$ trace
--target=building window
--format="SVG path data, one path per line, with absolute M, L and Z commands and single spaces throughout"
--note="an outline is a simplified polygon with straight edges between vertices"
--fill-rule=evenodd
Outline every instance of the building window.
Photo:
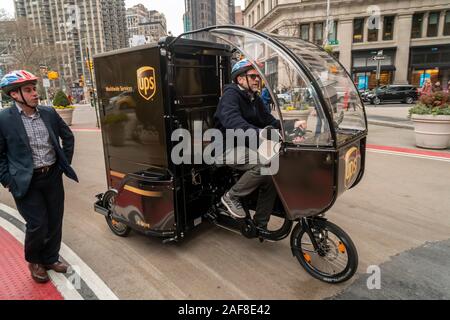
M 308 24 L 302 24 L 301 26 L 300 24 L 300 29 L 301 39 L 307 41 L 309 41 L 309 35 L 310 25 Z
M 264 17 L 265 13 L 265 1 L 262 1 L 261 6 L 261 17 Z
M 259 21 L 261 17 L 260 10 L 260 5 L 258 5 L 257 8 L 257 21 Z
M 388 17 L 384 17 L 383 28 L 383 40 L 393 40 L 394 26 L 394 22 L 395 16 L 386 16 Z
M 424 14 L 422 13 L 415 13 L 413 16 L 412 27 L 411 34 L 411 38 L 421 38 L 422 36 L 422 32 L 423 18 Z
M 376 27 L 370 28 L 368 30 L 368 40 L 369 42 L 378 41 L 378 26 L 374 26 Z
M 450 11 L 446 11 L 444 23 L 444 30 L 443 34 L 446 36 L 450 35 Z
M 322 45 L 323 41 L 323 23 L 314 23 L 314 30 L 313 28 L 314 34 L 313 39 L 314 37 L 314 43 L 318 45 Z
M 333 21 L 333 23 L 331 27 L 331 30 L 329 30 L 329 34 L 328 41 L 332 43 L 336 43 L 337 39 L 337 21 Z
M 428 20 L 427 37 L 434 37 L 438 35 L 438 31 L 439 19 L 440 12 L 430 12 L 429 15 Z
M 358 18 L 353 20 L 353 41 L 354 43 L 363 42 L 364 23 L 364 18 Z

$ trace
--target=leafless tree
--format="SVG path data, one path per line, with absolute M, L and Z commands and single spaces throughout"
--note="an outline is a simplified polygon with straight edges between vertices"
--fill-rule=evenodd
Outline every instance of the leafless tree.
M 24 69 L 29 70 L 34 73 L 39 74 L 39 69 L 40 65 L 46 65 L 49 69 L 57 66 L 57 58 L 59 53 L 57 47 L 49 41 L 44 31 L 36 29 L 27 19 L 20 18 L 17 20 L 6 20 L 0 21 L 0 27 L 2 31 L 0 34 L 0 43 L 8 44 L 7 52 L 9 57 L 8 64 L 8 69 Z

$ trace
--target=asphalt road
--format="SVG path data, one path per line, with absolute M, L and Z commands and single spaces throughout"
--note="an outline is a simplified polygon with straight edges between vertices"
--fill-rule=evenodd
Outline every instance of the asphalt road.
M 433 286 L 434 298 L 447 289 L 445 281 L 429 281 L 435 272 L 448 281 L 449 275 L 442 276 L 449 247 L 445 240 L 450 239 L 450 199 L 448 195 L 450 176 L 450 163 L 439 161 L 368 152 L 366 174 L 360 185 L 343 195 L 329 212 L 328 218 L 349 233 L 358 249 L 360 262 L 357 275 L 347 283 L 338 285 L 329 285 L 314 279 L 305 272 L 291 253 L 288 239 L 274 243 L 251 240 L 208 224 L 203 225 L 181 242 L 177 244 L 163 244 L 158 240 L 133 233 L 127 238 L 120 238 L 112 234 L 103 217 L 93 211 L 94 195 L 106 190 L 101 136 L 99 132 L 76 132 L 76 149 L 74 165 L 80 179 L 80 184 L 65 179 L 66 195 L 66 205 L 63 240 L 100 276 L 120 299 L 303 299 L 388 297 L 411 298 L 411 283 L 426 283 L 426 287 Z M 404 146 L 411 141 L 412 132 L 408 130 L 374 126 L 370 128 L 369 143 Z M 415 254 L 423 255 L 423 248 L 437 241 L 445 241 L 438 244 L 429 259 L 438 261 L 427 265 L 429 272 L 417 272 Z M 365 286 L 368 266 L 381 266 L 381 288 L 376 295 Z M 0 202 L 14 207 L 14 201 L 3 188 L 0 192 Z M 403 280 L 393 284 L 396 274 L 400 274 Z M 88 121 L 74 127 L 85 127 L 93 123 Z M 78 115 L 91 112 L 80 108 Z M 410 255 L 400 260 L 395 256 Z M 426 291 L 418 298 L 427 298 Z

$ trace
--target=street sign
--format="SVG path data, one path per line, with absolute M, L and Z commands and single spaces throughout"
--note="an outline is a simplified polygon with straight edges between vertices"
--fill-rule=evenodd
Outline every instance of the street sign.
M 379 87 L 380 78 L 381 74 L 381 61 L 384 60 L 385 60 L 385 56 L 383 54 L 383 50 L 379 50 L 376 55 L 371 58 L 375 61 L 377 61 L 376 75 L 377 87 Z
M 50 83 L 49 79 L 45 78 L 43 78 L 43 84 L 44 88 L 48 88 L 50 87 Z
M 48 71 L 48 79 L 51 80 L 55 80 L 59 78 L 59 76 L 58 72 L 54 71 Z

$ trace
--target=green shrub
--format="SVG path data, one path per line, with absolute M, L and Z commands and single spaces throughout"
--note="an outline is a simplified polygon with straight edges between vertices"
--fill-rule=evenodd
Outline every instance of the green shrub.
M 61 90 L 59 90 L 55 95 L 55 96 L 53 100 L 53 106 L 60 107 L 66 107 L 70 106 L 70 102 L 66 94 Z

